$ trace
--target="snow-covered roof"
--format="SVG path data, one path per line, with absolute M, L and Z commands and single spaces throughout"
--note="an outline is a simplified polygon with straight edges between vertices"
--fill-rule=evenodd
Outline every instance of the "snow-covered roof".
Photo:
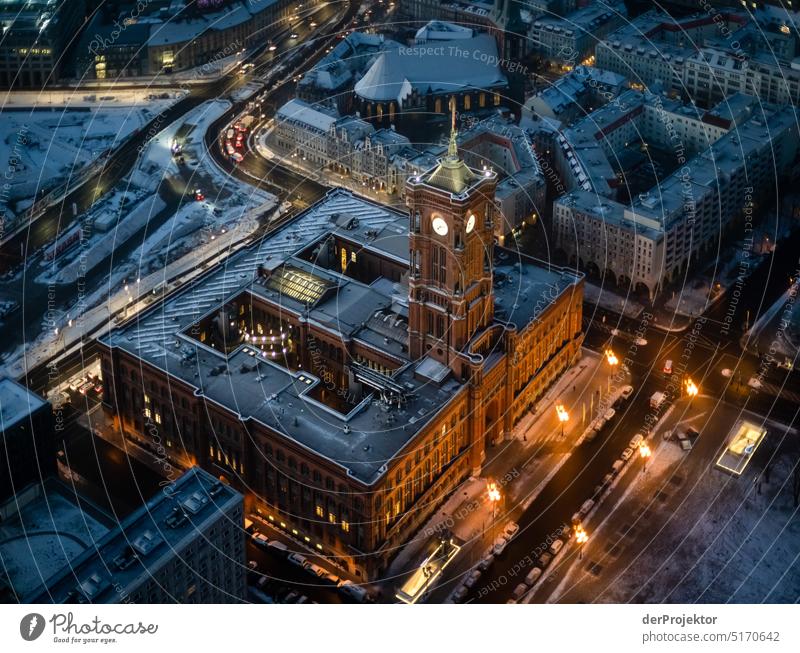
M 495 41 L 489 34 L 480 34 L 469 39 L 460 40 L 457 45 L 436 44 L 402 47 L 384 52 L 378 57 L 366 73 L 355 85 L 355 93 L 365 100 L 380 102 L 395 100 L 399 102 L 414 88 L 421 94 L 459 92 L 469 89 L 489 89 L 507 84 L 507 80 L 499 66 L 499 58 Z
M 9 378 L 2 378 L 0 382 L 0 434 L 4 433 L 9 428 L 46 404 L 45 400 L 30 391 L 22 385 Z
M 285 121 L 302 124 L 310 128 L 318 130 L 327 133 L 333 124 L 337 122 L 337 117 L 326 111 L 311 106 L 307 103 L 298 99 L 292 99 L 282 106 L 278 111 L 276 115 L 277 121 L 281 122 Z
M 415 36 L 415 41 L 419 44 L 431 41 L 442 41 L 468 39 L 473 37 L 474 33 L 472 29 L 464 26 L 444 21 L 435 20 L 430 22 L 418 30 Z

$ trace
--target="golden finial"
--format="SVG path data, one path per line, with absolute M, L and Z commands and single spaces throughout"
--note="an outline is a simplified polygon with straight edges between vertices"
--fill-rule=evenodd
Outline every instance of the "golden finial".
M 450 158 L 457 159 L 458 157 L 456 137 L 457 136 L 456 123 L 456 105 L 455 98 L 451 97 L 449 102 L 451 113 L 451 132 L 448 150 L 448 155 Z

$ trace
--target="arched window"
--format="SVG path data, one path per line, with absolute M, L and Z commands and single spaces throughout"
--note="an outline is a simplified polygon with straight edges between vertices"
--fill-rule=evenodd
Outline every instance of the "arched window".
M 468 94 L 464 96 L 463 104 L 464 102 L 464 110 L 468 111 L 471 110 L 471 96 Z

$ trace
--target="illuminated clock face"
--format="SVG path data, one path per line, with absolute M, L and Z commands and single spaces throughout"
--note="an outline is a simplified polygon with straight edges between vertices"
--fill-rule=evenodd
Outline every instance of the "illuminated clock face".
M 476 216 L 474 214 L 470 214 L 466 223 L 466 233 L 470 233 L 474 228 L 476 220 Z
M 433 217 L 432 224 L 433 229 L 436 234 L 440 236 L 446 236 L 448 232 L 448 226 L 446 221 L 442 217 L 437 215 Z

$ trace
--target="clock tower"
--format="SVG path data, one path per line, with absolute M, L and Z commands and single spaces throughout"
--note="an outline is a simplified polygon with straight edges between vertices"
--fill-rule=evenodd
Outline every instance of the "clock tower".
M 409 179 L 405 190 L 410 212 L 409 353 L 418 360 L 428 355 L 451 367 L 456 354 L 463 351 L 474 335 L 492 323 L 494 306 L 492 284 L 494 202 L 497 178 L 493 171 L 480 171 L 469 168 L 459 156 L 457 148 L 454 106 L 451 102 L 452 118 L 451 134 L 447 153 L 433 169 Z

